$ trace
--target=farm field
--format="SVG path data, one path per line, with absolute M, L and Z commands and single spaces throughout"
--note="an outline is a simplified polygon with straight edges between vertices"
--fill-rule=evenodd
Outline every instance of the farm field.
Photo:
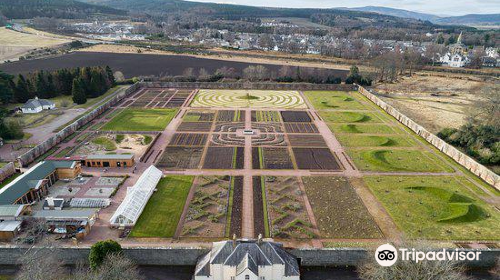
M 347 180 L 341 177 L 302 177 L 306 192 L 314 212 L 322 238 L 350 238 L 354 239 L 381 238 L 382 234 L 361 200 Z
M 191 107 L 198 108 L 215 108 L 219 107 L 226 108 L 285 108 L 303 109 L 308 108 L 299 92 L 293 91 L 273 91 L 251 90 L 200 90 L 191 104 Z
M 112 119 L 100 129 L 106 131 L 163 131 L 165 128 L 178 111 L 175 109 L 125 109 Z
M 452 176 L 432 177 L 421 176 L 417 177 L 401 176 L 370 176 L 363 178 L 367 185 L 389 213 L 399 228 L 411 238 L 443 239 L 448 240 L 500 240 L 500 215 L 498 211 L 483 201 L 480 197 L 487 194 L 463 177 Z
M 161 179 L 157 187 L 157 191 L 152 195 L 139 219 L 130 234 L 130 237 L 157 237 L 168 238 L 173 236 L 175 232 L 187 198 L 190 189 L 193 182 L 194 177 L 190 176 L 171 176 Z

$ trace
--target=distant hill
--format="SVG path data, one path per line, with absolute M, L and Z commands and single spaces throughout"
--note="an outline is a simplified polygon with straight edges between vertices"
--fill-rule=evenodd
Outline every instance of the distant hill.
M 85 18 L 90 15 L 95 13 L 118 15 L 126 15 L 125 11 L 116 9 L 111 7 L 97 5 L 80 2 L 73 0 L 0 0 L 0 13 L 10 19 L 22 19 L 38 17 L 48 17 L 72 19 L 77 18 Z
M 342 7 L 341 9 L 359 11 L 370 12 L 399 17 L 404 18 L 408 18 L 421 20 L 434 21 L 440 18 L 439 16 L 431 14 L 415 12 L 401 9 L 390 8 L 386 7 L 374 6 L 364 6 L 366 7 L 346 8 Z
M 443 17 L 431 14 L 415 12 L 406 10 L 375 6 L 365 6 L 367 7 L 347 8 L 339 8 L 344 10 L 358 11 L 371 12 L 385 15 L 389 15 L 403 18 L 407 18 L 430 21 L 437 24 L 456 25 L 500 25 L 500 14 L 470 14 L 462 16 L 457 16 Z
M 440 18 L 435 21 L 436 23 L 447 24 L 452 24 L 475 25 L 500 25 L 500 14 L 469 14 L 469 15 L 449 17 Z
M 285 17 L 306 18 L 316 23 L 333 27 L 356 29 L 371 28 L 408 28 L 416 30 L 429 30 L 438 26 L 430 23 L 414 19 L 409 19 L 376 13 L 360 11 L 337 9 L 327 9 L 305 8 L 301 9 L 260 7 L 239 5 L 184 1 L 180 0 L 83 0 L 89 3 L 98 4 L 121 9 L 128 10 L 132 12 L 142 12 L 154 15 L 162 15 L 171 14 L 175 12 L 184 12 L 200 16 L 221 18 L 231 20 L 237 20 L 243 18 L 254 18 Z

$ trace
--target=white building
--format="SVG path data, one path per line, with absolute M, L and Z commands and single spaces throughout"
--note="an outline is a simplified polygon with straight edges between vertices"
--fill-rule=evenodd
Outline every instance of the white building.
M 456 43 L 449 46 L 449 50 L 445 55 L 440 58 L 440 62 L 444 65 L 451 67 L 463 67 L 469 63 L 470 61 L 468 54 L 467 46 L 466 46 L 461 42 L 462 38 L 462 33 L 458 36 L 457 43 Z
M 38 113 L 42 111 L 43 110 L 50 110 L 55 109 L 55 103 L 49 100 L 43 99 L 38 99 L 38 97 L 35 97 L 35 99 L 29 99 L 21 108 L 22 112 L 27 114 L 34 113 Z
M 257 240 L 237 240 L 214 242 L 212 249 L 209 253 L 200 258 L 196 267 L 194 278 L 196 280 L 300 280 L 300 272 L 298 262 L 296 258 L 284 250 L 281 244 L 273 242 L 263 241 Z

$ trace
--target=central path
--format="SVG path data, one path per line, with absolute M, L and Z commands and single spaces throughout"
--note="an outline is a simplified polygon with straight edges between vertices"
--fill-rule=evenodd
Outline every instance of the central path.
M 246 135 L 245 138 L 244 161 L 244 172 L 243 194 L 242 225 L 242 238 L 254 238 L 254 220 L 253 197 L 253 189 L 251 172 L 252 170 L 252 153 L 251 142 L 252 138 L 250 135 Z M 245 109 L 245 129 L 251 129 L 251 109 Z

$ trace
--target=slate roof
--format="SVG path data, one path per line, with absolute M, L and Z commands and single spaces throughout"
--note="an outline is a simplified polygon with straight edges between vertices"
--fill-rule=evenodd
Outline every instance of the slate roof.
M 24 208 L 24 205 L 0 205 L 0 217 L 17 217 L 20 215 Z
M 30 99 L 21 107 L 24 108 L 29 108 L 33 109 L 44 106 L 50 106 L 55 105 L 55 103 L 49 100 L 45 99 Z
M 12 204 L 19 198 L 29 191 L 29 190 L 37 187 L 41 184 L 40 180 L 42 180 L 53 172 L 58 168 L 74 168 L 76 162 L 70 161 L 44 161 L 38 163 L 26 172 L 5 186 L 0 190 L 0 205 L 5 205 Z
M 240 240 L 234 241 L 230 241 L 214 242 L 211 252 L 201 258 L 198 263 L 195 272 L 195 276 L 210 276 L 210 264 L 221 264 L 237 268 L 237 274 L 242 272 L 247 268 L 258 275 L 258 266 L 285 265 L 285 276 L 300 276 L 298 263 L 295 257 L 284 250 L 281 244 L 267 241 L 258 242 L 254 240 Z

